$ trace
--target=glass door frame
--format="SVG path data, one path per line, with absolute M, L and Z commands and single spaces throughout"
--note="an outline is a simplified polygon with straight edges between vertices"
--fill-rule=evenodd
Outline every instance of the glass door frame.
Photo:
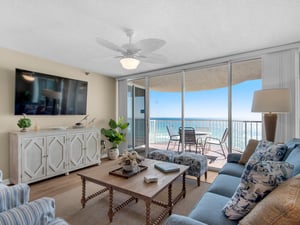
M 129 149 L 135 150 L 138 146 L 136 146 L 136 112 L 135 114 L 136 108 L 135 110 L 136 102 L 136 88 L 143 89 L 145 90 L 144 101 L 144 118 L 143 118 L 145 121 L 144 125 L 145 127 L 145 133 L 144 137 L 145 141 L 145 147 L 147 144 L 147 126 L 147 116 L 146 118 L 147 113 L 146 111 L 148 107 L 147 108 L 146 98 L 147 94 L 146 93 L 146 89 L 139 87 L 135 85 L 127 85 L 127 97 L 128 99 L 129 87 L 130 89 L 131 96 L 131 101 L 127 101 L 129 100 L 126 101 L 132 104 L 127 106 L 131 108 L 131 120 L 129 121 L 131 128 L 131 138 L 130 142 L 132 145 Z M 128 112 L 127 111 L 127 121 L 129 117 Z

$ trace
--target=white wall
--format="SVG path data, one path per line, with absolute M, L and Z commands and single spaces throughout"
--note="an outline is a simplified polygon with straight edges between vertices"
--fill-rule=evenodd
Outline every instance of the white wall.
M 100 128 L 106 126 L 109 119 L 116 117 L 116 84 L 115 79 L 101 75 L 92 73 L 86 76 L 83 69 L 68 66 L 40 58 L 1 48 L 0 49 L 0 147 L 0 168 L 4 174 L 4 179 L 9 179 L 9 132 L 20 130 L 17 125 L 17 121 L 22 116 L 14 116 L 14 96 L 15 68 L 25 69 L 39 72 L 49 74 L 81 80 L 88 81 L 88 93 L 87 112 L 90 116 L 92 118 L 96 117 L 95 126 Z M 32 129 L 37 122 L 41 130 L 44 129 L 60 126 L 66 126 L 70 127 L 83 118 L 83 116 L 29 116 L 33 123 Z

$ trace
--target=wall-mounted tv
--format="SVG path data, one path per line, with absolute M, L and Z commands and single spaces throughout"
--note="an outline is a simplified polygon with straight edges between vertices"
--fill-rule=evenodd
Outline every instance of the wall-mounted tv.
M 86 115 L 87 99 L 87 94 L 88 82 L 51 75 L 37 72 L 29 71 L 17 68 L 15 75 L 15 115 L 21 115 L 24 113 L 28 115 Z

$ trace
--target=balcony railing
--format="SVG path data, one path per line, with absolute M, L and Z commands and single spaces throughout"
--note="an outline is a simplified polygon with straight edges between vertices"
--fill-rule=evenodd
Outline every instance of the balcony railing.
M 262 121 L 232 120 L 232 149 L 235 151 L 243 151 L 247 144 L 249 139 L 262 139 Z M 166 127 L 168 126 L 174 130 L 178 130 L 181 125 L 181 119 L 165 118 L 150 118 L 150 130 L 149 134 L 150 138 L 150 144 L 167 144 L 169 140 L 169 136 Z M 204 129 L 209 130 L 211 136 L 221 138 L 224 131 L 228 126 L 228 120 L 208 119 L 185 119 L 185 127 L 193 127 L 196 129 Z

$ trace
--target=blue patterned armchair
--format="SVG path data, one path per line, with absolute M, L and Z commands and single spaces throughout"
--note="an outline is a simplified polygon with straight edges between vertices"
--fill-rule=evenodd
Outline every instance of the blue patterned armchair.
M 28 185 L 23 183 L 11 186 L 7 186 L 2 183 L 2 172 L 0 169 L 0 225 L 69 225 L 64 220 L 59 218 L 55 218 L 55 203 L 54 199 L 50 198 L 43 198 L 33 201 L 29 202 L 30 188 Z

